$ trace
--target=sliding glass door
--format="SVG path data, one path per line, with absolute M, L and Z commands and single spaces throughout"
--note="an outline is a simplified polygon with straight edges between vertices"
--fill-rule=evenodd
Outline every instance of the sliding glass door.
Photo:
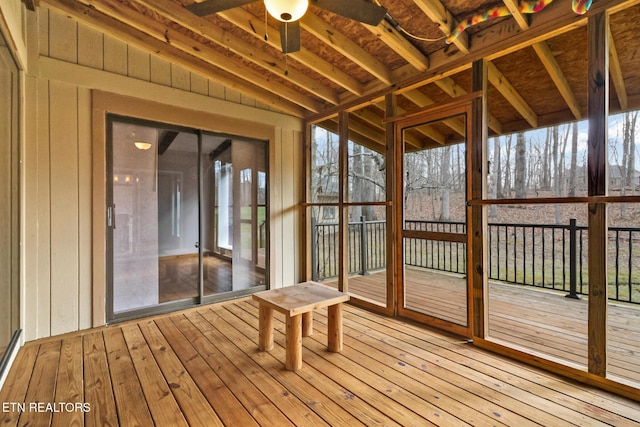
M 107 197 L 108 254 L 109 258 L 107 315 L 109 321 L 125 319 L 228 298 L 266 288 L 267 278 L 267 254 L 266 246 L 268 227 L 266 210 L 267 144 L 263 141 L 248 141 L 242 138 L 206 133 L 193 129 L 181 128 L 111 116 L 109 122 L 108 169 L 110 186 Z

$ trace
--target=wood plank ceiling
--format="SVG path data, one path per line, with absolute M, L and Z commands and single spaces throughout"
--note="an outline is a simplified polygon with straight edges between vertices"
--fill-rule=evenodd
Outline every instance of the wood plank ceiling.
M 339 111 L 347 110 L 355 117 L 350 130 L 366 145 L 382 151 L 383 98 L 386 93 L 396 92 L 400 112 L 409 112 L 465 94 L 471 90 L 471 62 L 481 58 L 488 58 L 490 131 L 495 135 L 585 118 L 587 102 L 587 52 L 586 21 L 589 14 L 608 9 L 611 14 L 610 31 L 611 112 L 640 108 L 640 56 L 638 52 L 636 23 L 640 20 L 640 0 L 596 0 L 587 15 L 578 15 L 572 11 L 571 0 L 555 0 L 538 13 L 524 15 L 518 12 L 518 0 L 374 0 L 389 12 L 378 26 L 359 23 L 311 5 L 301 21 L 301 50 L 287 55 L 282 53 L 278 21 L 265 14 L 264 3 L 259 1 L 200 18 L 186 9 L 194 0 L 40 0 L 45 4 L 112 35 L 191 70 L 286 113 L 330 126 Z M 470 27 L 450 45 L 444 40 L 461 21 L 496 6 L 507 6 L 513 14 Z M 453 120 L 415 144 L 425 146 L 451 141 L 463 131 L 460 123 Z M 25 0 L 28 6 L 36 7 L 38 0 Z

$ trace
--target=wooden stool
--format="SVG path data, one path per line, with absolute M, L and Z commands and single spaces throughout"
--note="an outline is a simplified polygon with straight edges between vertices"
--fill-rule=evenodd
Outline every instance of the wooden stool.
M 313 310 L 328 307 L 328 350 L 332 352 L 341 352 L 343 345 L 342 320 L 342 303 L 349 300 L 349 295 L 313 282 L 306 282 L 300 284 L 283 288 L 260 292 L 252 295 L 253 299 L 259 302 L 259 347 L 261 351 L 270 351 L 273 347 L 273 309 L 286 315 L 286 369 L 296 371 L 302 367 L 302 336 L 311 336 L 313 328 Z

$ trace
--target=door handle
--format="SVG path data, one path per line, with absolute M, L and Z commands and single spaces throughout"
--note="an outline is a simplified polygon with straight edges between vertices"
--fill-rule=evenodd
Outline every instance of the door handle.
M 195 242 L 195 248 L 199 248 L 199 242 Z

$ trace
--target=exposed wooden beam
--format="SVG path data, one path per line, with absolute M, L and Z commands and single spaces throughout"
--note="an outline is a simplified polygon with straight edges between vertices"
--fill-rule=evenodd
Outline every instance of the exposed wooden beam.
M 435 81 L 434 83 L 453 98 L 457 98 L 468 93 L 460 86 L 450 77 L 446 77 Z M 488 116 L 489 128 L 498 134 L 502 134 L 502 126 L 498 119 L 493 115 L 489 114 Z
M 628 108 L 628 100 L 627 91 L 620 64 L 618 55 L 610 26 L 607 31 L 609 40 L 609 60 L 610 76 L 616 91 L 621 110 L 626 111 Z
M 371 130 L 375 129 L 376 140 L 384 141 L 384 134 L 385 130 L 384 125 L 382 122 L 382 118 L 368 109 L 363 109 L 351 112 L 351 114 L 359 118 L 370 125 Z M 433 129 L 420 132 L 426 137 L 433 139 L 441 145 L 445 143 L 445 136 Z M 413 135 L 407 135 L 405 141 L 414 148 L 422 148 L 422 141 Z M 354 128 L 358 133 L 367 135 L 373 138 L 373 134 L 368 134 L 363 132 L 358 128 Z M 355 121 L 351 121 L 352 126 Z
M 458 23 L 450 12 L 439 0 L 413 0 L 416 5 L 430 18 L 430 20 L 437 24 L 444 35 L 449 36 Z M 468 33 L 464 32 L 454 40 L 453 44 L 464 53 L 468 53 L 469 51 Z
M 356 96 L 361 96 L 364 91 L 363 85 L 356 79 L 351 76 L 302 46 L 300 51 L 289 54 L 289 57 L 305 65 Z M 254 24 L 257 19 L 253 15 L 241 8 L 235 8 L 216 14 L 219 16 L 265 42 L 271 46 L 279 50 L 281 49 L 281 40 L 279 30 L 273 27 L 269 27 L 269 37 L 267 41 L 264 41 L 263 35 L 256 32 Z
M 530 106 L 513 86 L 500 70 L 491 62 L 487 60 L 488 76 L 488 80 L 534 129 L 538 126 L 536 114 Z
M 581 109 L 570 85 L 546 42 L 539 42 L 532 46 L 566 103 L 576 119 L 581 119 L 582 117 Z
M 178 31 L 173 31 L 162 23 L 133 9 L 113 0 L 80 0 L 85 4 L 92 7 L 113 19 L 119 20 L 133 29 L 140 31 L 177 48 L 211 64 L 215 65 L 243 79 L 252 84 L 276 93 L 286 99 L 305 108 L 310 111 L 320 111 L 322 107 L 320 103 L 292 88 L 280 83 L 269 77 L 251 70 L 239 61 L 235 61 L 223 54 L 215 51 L 205 44 L 201 43 Z
M 186 9 L 171 1 L 165 0 L 135 0 L 143 5 L 168 20 L 176 22 L 185 28 L 233 52 L 265 70 L 281 76 L 287 75 L 287 80 L 332 104 L 337 105 L 339 100 L 337 93 L 321 84 L 302 72 L 288 66 L 284 60 L 274 57 L 224 30 L 203 18 L 197 16 Z
M 47 0 L 42 2 L 52 8 L 60 11 L 75 19 L 100 31 L 111 35 L 144 51 L 162 58 L 204 77 L 258 100 L 276 109 L 287 112 L 297 117 L 305 117 L 306 113 L 305 109 L 259 86 L 253 85 L 236 75 L 220 68 L 216 65 L 203 61 L 188 54 L 168 43 L 161 41 L 142 32 L 132 29 L 126 24 L 77 1 L 71 0 Z
M 302 29 L 303 28 L 357 64 L 379 80 L 387 84 L 391 84 L 392 80 L 390 70 L 381 62 L 365 51 L 335 28 L 329 25 L 319 17 L 312 13 L 307 13 L 300 21 Z
M 415 104 L 420 107 L 426 107 L 434 104 L 436 102 L 422 92 L 416 89 L 403 93 L 403 96 Z M 454 119 L 447 119 L 442 122 L 445 124 L 459 134 L 459 135 L 464 136 L 466 133 L 465 125 L 462 120 Z
M 511 12 L 512 16 L 520 28 L 525 29 L 529 27 L 528 19 L 519 11 L 519 4 L 517 0 L 503 0 L 503 2 L 510 12 Z
M 381 40 L 412 65 L 417 71 L 426 71 L 429 67 L 429 59 L 404 37 L 392 24 L 385 20 L 383 20 L 378 26 L 364 25 L 368 29 Z

